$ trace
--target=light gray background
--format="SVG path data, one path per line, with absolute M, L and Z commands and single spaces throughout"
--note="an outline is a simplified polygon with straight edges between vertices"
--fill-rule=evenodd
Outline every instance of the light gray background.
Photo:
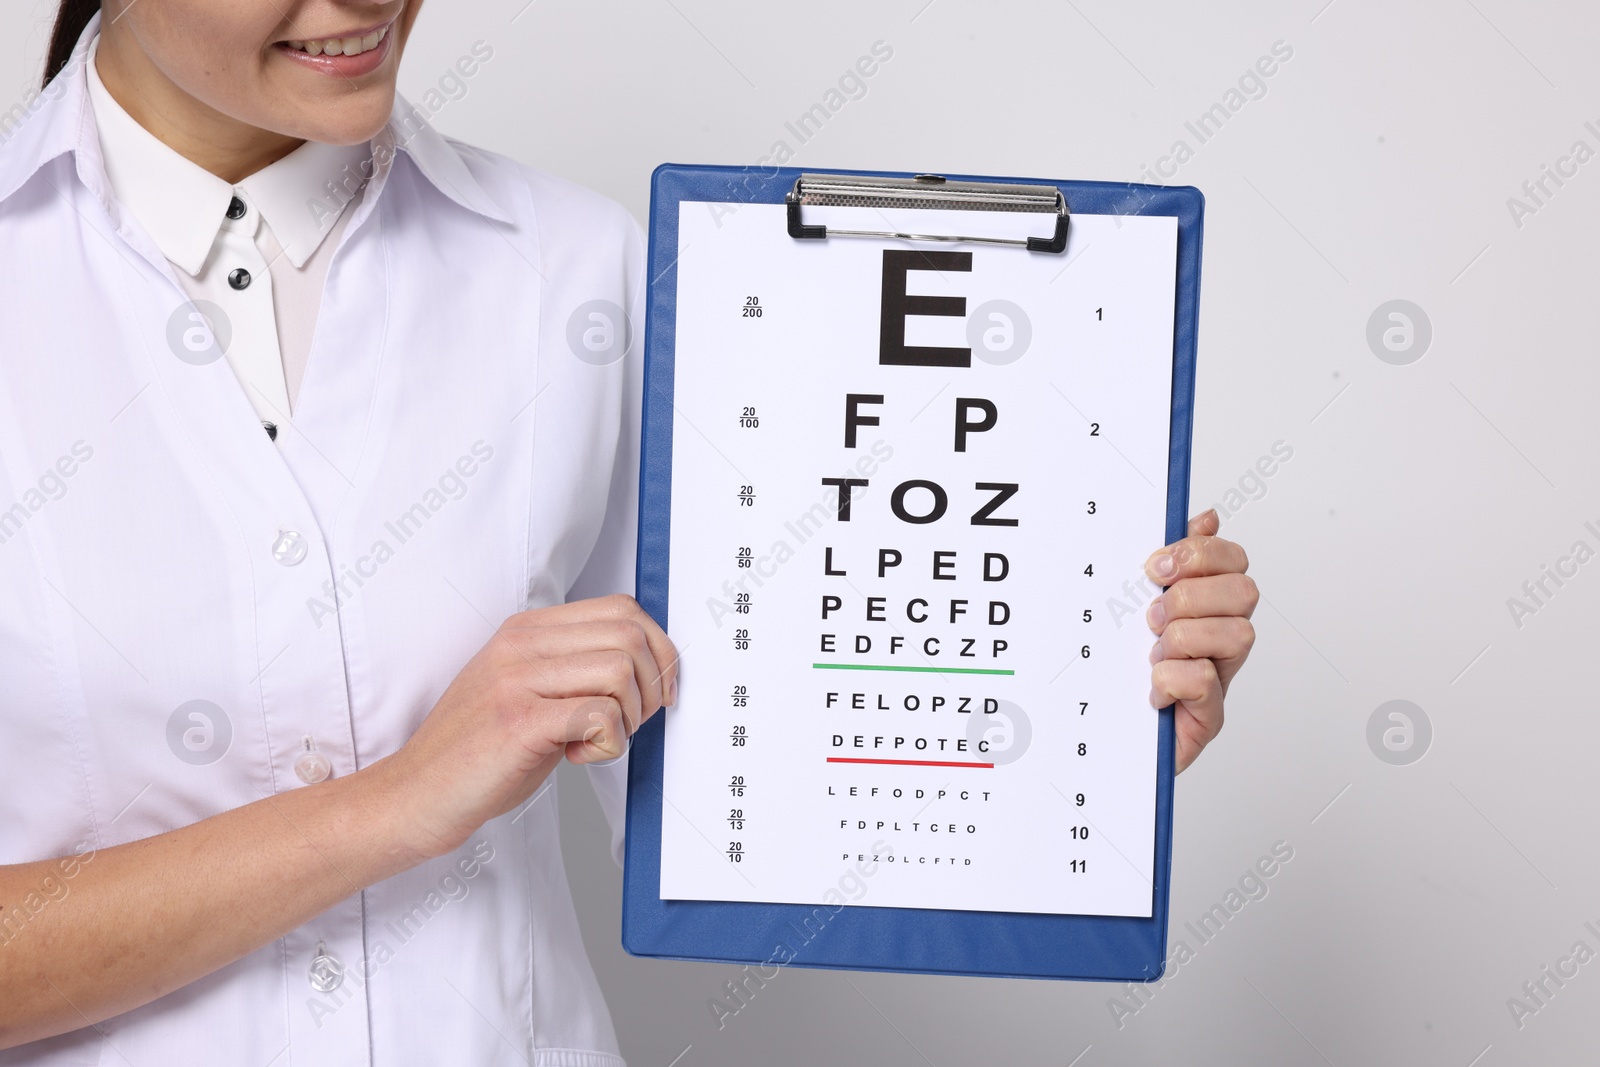
M 1174 181 L 1199 186 L 1208 200 L 1193 482 L 1195 510 L 1220 499 L 1281 439 L 1294 454 L 1222 531 L 1246 544 L 1263 594 L 1254 659 L 1229 696 L 1227 731 L 1178 785 L 1172 895 L 1175 939 L 1281 839 L 1295 859 L 1120 1030 L 1101 985 L 786 970 L 719 1031 L 706 1005 L 736 968 L 630 959 L 618 946 L 620 885 L 589 790 L 564 790 L 567 853 L 587 939 L 633 1067 L 781 1064 L 1482 1064 L 1594 1063 L 1600 961 L 1589 963 L 1519 1030 L 1506 1001 L 1581 939 L 1600 951 L 1600 866 L 1595 857 L 1596 699 L 1579 684 L 1594 653 L 1600 561 L 1590 563 L 1517 628 L 1506 602 L 1580 538 L 1600 549 L 1593 439 L 1600 158 L 1588 163 L 1518 227 L 1506 202 L 1579 139 L 1600 151 L 1600 78 L 1592 55 L 1600 20 L 1594 5 L 1467 0 L 1157 3 L 835 2 L 429 0 L 405 61 L 401 89 L 415 100 L 479 39 L 495 56 L 436 117 L 442 130 L 595 187 L 646 216 L 649 172 L 659 162 L 752 163 L 863 54 L 883 39 L 895 55 L 795 158 L 802 165 L 1130 180 L 1180 138 L 1197 150 Z M 36 77 L 52 3 L 28 0 L 0 8 L 0 94 L 18 100 Z M 1375 707 L 1397 697 L 1417 702 L 1434 725 L 1430 751 L 1411 766 L 1386 765 L 1367 747 L 1366 724 Z M 1379 362 L 1365 341 L 1368 315 L 1395 298 L 1416 302 L 1433 323 L 1432 347 L 1408 367 Z M 1280 39 L 1294 55 L 1206 145 L 1185 129 Z

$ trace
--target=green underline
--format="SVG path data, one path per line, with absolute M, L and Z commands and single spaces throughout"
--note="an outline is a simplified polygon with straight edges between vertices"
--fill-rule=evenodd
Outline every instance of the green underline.
M 916 666 L 822 663 L 812 663 L 813 669 L 840 670 L 886 671 L 957 674 L 1004 675 L 1014 675 L 1014 669 L 951 668 Z

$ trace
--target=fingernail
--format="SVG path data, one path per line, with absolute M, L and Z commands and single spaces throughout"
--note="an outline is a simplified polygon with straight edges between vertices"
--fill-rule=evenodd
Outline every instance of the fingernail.
M 1159 632 L 1167 619 L 1164 607 L 1164 598 L 1158 596 L 1151 603 L 1147 611 L 1147 621 L 1150 628 L 1154 631 Z
M 1177 564 L 1173 556 L 1168 553 L 1161 553 L 1152 560 L 1151 566 L 1156 575 L 1163 578 L 1171 577 L 1177 571 Z
M 669 707 L 675 706 L 677 702 L 678 686 L 677 678 L 675 677 L 668 683 L 666 697 L 663 705 Z
M 1148 699 L 1152 707 L 1158 710 L 1166 705 L 1161 693 L 1152 687 Z
M 1153 646 L 1149 656 L 1149 662 L 1153 665 L 1161 662 L 1164 657 L 1162 647 L 1162 642 L 1158 639 Z

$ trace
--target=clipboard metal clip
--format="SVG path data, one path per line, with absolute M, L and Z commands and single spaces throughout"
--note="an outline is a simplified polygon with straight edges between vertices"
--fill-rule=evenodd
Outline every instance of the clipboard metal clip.
M 1066 247 L 1070 215 L 1063 193 L 1055 186 L 951 181 L 939 175 L 923 174 L 912 178 L 872 177 L 807 173 L 801 175 L 785 198 L 788 234 L 794 239 L 823 239 L 833 236 L 869 237 L 953 243 L 970 242 L 1020 246 L 1034 252 L 1061 253 Z M 1056 222 L 1052 237 L 1017 238 L 906 233 L 897 231 L 845 230 L 802 224 L 801 205 L 885 208 L 929 208 L 1053 214 Z

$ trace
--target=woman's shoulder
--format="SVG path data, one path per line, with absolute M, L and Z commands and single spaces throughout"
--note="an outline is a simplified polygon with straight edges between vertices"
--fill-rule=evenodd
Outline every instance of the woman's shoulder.
M 492 151 L 446 138 L 481 187 L 516 223 L 533 222 L 542 235 L 558 238 L 567 237 L 630 243 L 642 234 L 638 221 L 624 205 L 592 189 Z

